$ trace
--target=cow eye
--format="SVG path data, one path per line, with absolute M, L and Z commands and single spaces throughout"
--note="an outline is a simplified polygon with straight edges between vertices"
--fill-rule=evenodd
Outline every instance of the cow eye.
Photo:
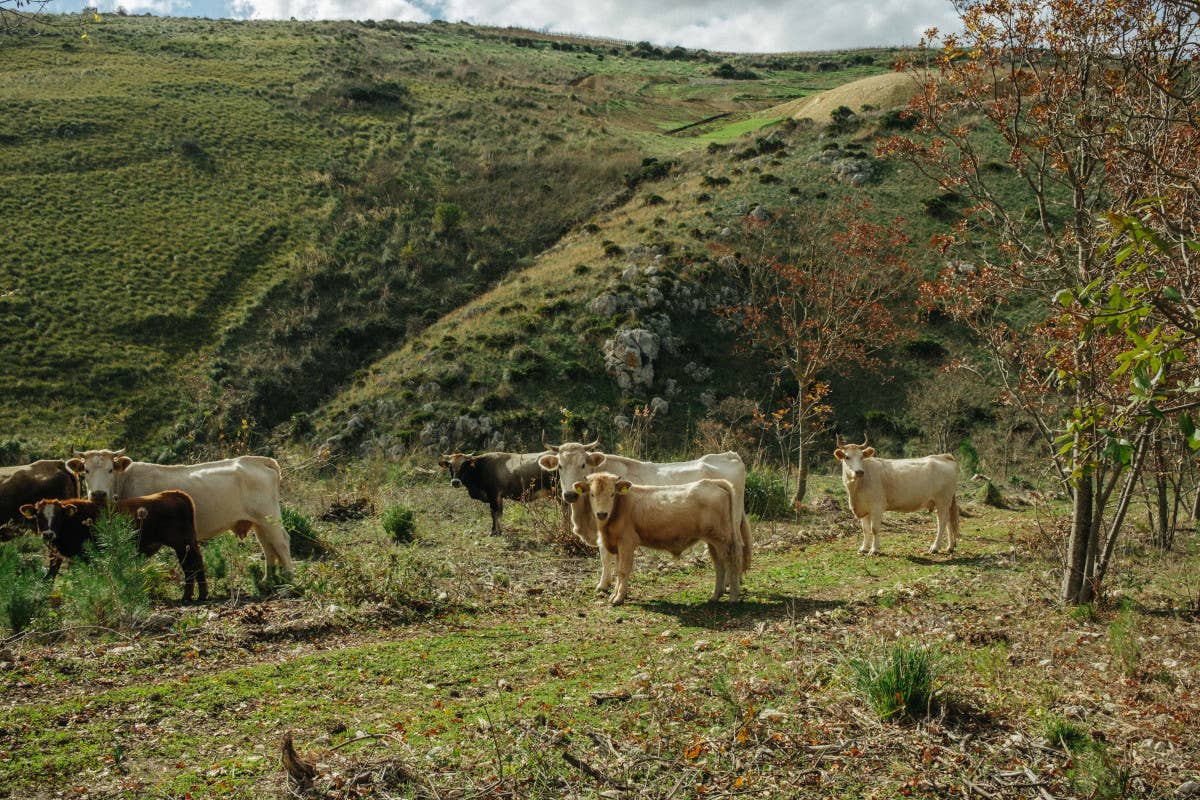
M 107 470 L 108 473 L 112 473 L 113 472 L 113 468 L 111 467 L 110 466 Z

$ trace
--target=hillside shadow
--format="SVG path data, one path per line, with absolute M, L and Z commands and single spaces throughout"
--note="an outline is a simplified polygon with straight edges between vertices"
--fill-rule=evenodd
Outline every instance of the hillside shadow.
M 808 617 L 819 611 L 829 611 L 847 606 L 846 601 L 813 599 L 780 594 L 769 594 L 761 595 L 756 593 L 751 599 L 744 599 L 734 604 L 725 599 L 720 601 L 684 602 L 654 600 L 648 601 L 634 601 L 629 604 L 650 612 L 673 617 L 682 625 L 711 629 L 730 630 L 748 629 L 764 621 Z

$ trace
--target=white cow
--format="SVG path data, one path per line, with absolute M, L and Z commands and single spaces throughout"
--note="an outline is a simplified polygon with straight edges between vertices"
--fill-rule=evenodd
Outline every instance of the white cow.
M 574 484 L 573 491 L 587 496 L 599 530 L 598 544 L 603 551 L 617 557 L 616 587 L 609 600 L 615 606 L 625 601 L 637 546 L 644 546 L 667 551 L 677 556 L 701 540 L 706 543 L 716 571 L 716 580 L 711 600 L 719 600 L 728 584 L 730 600 L 739 600 L 741 575 L 744 570 L 743 541 L 733 523 L 737 505 L 736 494 L 730 481 L 706 479 L 680 485 L 658 486 L 634 485 L 612 473 L 597 472 Z
M 616 558 L 601 545 L 595 518 L 588 504 L 588 499 L 575 489 L 575 484 L 585 480 L 592 473 L 603 470 L 640 486 L 664 486 L 684 484 L 703 479 L 722 479 L 730 481 L 735 494 L 734 529 L 739 532 L 742 543 L 743 571 L 750 566 L 752 550 L 750 527 L 744 511 L 746 468 L 739 455 L 733 451 L 717 454 L 709 454 L 693 461 L 664 463 L 646 462 L 598 451 L 598 440 L 587 444 L 568 442 L 559 446 L 545 445 L 550 452 L 539 459 L 540 466 L 547 471 L 557 471 L 563 498 L 570 505 L 573 533 L 587 545 L 600 547 L 601 575 L 596 591 L 604 592 L 609 589 L 615 572 Z
M 863 540 L 859 553 L 879 554 L 879 530 L 883 513 L 888 510 L 906 512 L 937 509 L 937 534 L 929 552 L 938 553 L 946 536 L 946 552 L 953 553 L 957 542 L 960 518 L 956 495 L 958 472 L 955 457 L 949 453 L 909 459 L 883 459 L 874 457 L 875 450 L 864 444 L 840 444 L 833 454 L 841 462 L 843 483 L 847 491 L 850 509 L 863 527 Z
M 115 501 L 173 489 L 183 491 L 192 497 L 195 505 L 197 541 L 204 542 L 229 529 L 242 538 L 253 529 L 264 552 L 269 579 L 277 567 L 289 574 L 293 571 L 289 537 L 282 524 L 280 501 L 280 467 L 274 459 L 260 456 L 247 456 L 191 465 L 165 465 L 133 461 L 121 451 L 89 450 L 68 461 L 68 466 L 85 479 L 90 499 Z

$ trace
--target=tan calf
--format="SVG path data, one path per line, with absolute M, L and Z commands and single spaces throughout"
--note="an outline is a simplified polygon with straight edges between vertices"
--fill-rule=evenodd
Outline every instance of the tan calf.
M 691 483 L 669 486 L 650 486 L 634 485 L 612 473 L 601 472 L 592 474 L 572 487 L 579 494 L 587 496 L 599 530 L 599 542 L 605 551 L 616 555 L 616 587 L 609 600 L 615 605 L 625 602 L 636 549 L 639 545 L 679 555 L 702 540 L 707 546 L 716 570 L 715 585 L 711 600 L 719 600 L 728 585 L 730 600 L 739 600 L 741 576 L 744 571 L 743 544 L 735 523 L 738 518 L 737 493 L 729 481 L 722 479 L 704 479 Z

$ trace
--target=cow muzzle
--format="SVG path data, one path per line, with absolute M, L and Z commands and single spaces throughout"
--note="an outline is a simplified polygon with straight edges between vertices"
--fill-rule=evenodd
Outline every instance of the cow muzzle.
M 596 515 L 597 519 L 601 520 L 605 520 L 609 517 L 609 512 L 601 511 L 597 511 L 595 515 Z
M 453 488 L 461 488 L 463 484 L 458 478 L 452 478 L 450 483 Z
M 93 502 L 100 504 L 106 503 L 108 499 L 107 493 L 102 491 L 92 491 L 94 492 L 89 492 L 88 499 Z M 115 494 L 113 499 L 116 500 Z
M 563 498 L 565 502 L 569 503 L 573 503 L 577 501 L 579 497 L 578 493 L 574 491 L 567 491 L 563 493 Z
M 865 470 L 855 470 L 853 475 L 857 478 L 862 478 L 865 474 Z

